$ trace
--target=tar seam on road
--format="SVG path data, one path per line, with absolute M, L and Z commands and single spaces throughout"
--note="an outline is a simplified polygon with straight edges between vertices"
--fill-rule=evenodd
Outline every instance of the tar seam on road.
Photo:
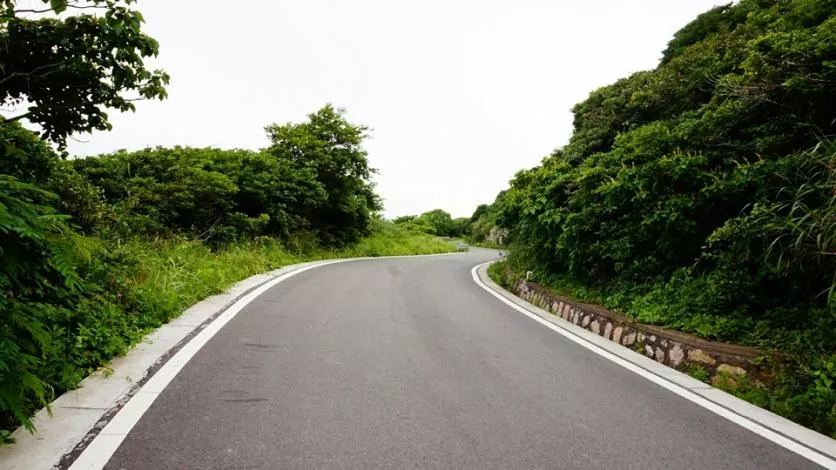
M 613 362 L 682 397 L 767 439 L 780 446 L 829 469 L 836 469 L 836 460 L 804 444 L 777 431 L 767 427 L 724 406 L 707 399 L 644 368 L 612 353 L 598 345 L 592 343 L 576 333 L 548 321 L 538 315 L 515 303 L 490 287 L 481 280 L 477 270 L 494 262 L 490 261 L 478 265 L 472 268 L 471 274 L 476 284 L 507 305 L 530 318 L 558 333 L 577 344 Z

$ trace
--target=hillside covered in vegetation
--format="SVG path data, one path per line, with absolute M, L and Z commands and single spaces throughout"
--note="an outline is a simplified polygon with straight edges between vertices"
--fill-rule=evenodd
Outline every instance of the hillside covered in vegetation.
M 836 428 L 836 178 L 836 0 L 743 0 L 705 12 L 674 35 L 655 69 L 634 74 L 595 91 L 574 108 L 574 131 L 568 144 L 554 151 L 537 167 L 519 172 L 491 206 L 482 209 L 481 226 L 500 226 L 510 230 L 512 246 L 509 266 L 519 271 L 533 270 L 537 281 L 581 299 L 601 303 L 645 322 L 690 332 L 706 338 L 781 350 L 783 359 L 775 384 L 744 387 L 736 392 L 761 405 L 834 436 Z

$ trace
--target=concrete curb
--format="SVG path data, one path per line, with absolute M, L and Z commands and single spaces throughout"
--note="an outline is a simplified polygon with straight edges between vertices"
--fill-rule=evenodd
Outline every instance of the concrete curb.
M 69 468 L 107 425 L 157 372 L 176 354 L 227 310 L 253 291 L 275 279 L 297 271 L 342 262 L 410 257 L 455 256 L 458 252 L 430 255 L 371 257 L 322 260 L 291 265 L 266 273 L 252 276 L 237 283 L 221 294 L 211 296 L 193 305 L 176 318 L 148 335 L 124 356 L 112 359 L 108 371 L 98 371 L 83 380 L 78 389 L 66 392 L 51 403 L 52 417 L 44 408 L 32 419 L 38 431 L 33 435 L 20 427 L 13 434 L 16 443 L 0 447 L 0 470 L 40 470 Z
M 499 286 L 487 274 L 487 267 L 494 262 L 488 262 L 474 268 L 474 279 L 499 298 L 518 310 L 522 309 L 561 330 L 564 336 L 573 337 L 575 342 L 623 366 L 622 361 L 634 366 L 627 368 L 694 402 L 827 468 L 836 469 L 836 441 L 830 438 L 747 402 L 649 358 L 582 328 L 530 303 Z M 769 437 L 770 432 L 778 435 L 776 439 Z M 765 428 L 766 432 L 759 432 L 758 428 Z

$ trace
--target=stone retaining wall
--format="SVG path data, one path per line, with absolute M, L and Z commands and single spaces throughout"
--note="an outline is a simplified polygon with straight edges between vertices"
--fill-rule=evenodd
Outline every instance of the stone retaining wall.
M 761 382 L 769 382 L 769 374 L 752 361 L 763 354 L 759 349 L 709 341 L 676 331 L 639 323 L 632 319 L 610 311 L 600 306 L 581 303 L 565 297 L 554 294 L 537 284 L 520 280 L 514 286 L 514 294 L 574 324 L 624 346 L 629 347 L 673 368 L 687 372 L 699 367 L 708 372 L 713 384 L 723 380 L 734 380 L 735 376 L 748 375 Z

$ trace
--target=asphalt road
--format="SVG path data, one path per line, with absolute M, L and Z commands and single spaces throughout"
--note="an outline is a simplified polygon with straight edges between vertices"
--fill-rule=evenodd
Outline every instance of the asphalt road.
M 336 264 L 307 271 L 280 283 L 247 306 L 194 357 L 143 416 L 108 463 L 106 469 L 258 469 L 497 468 L 775 469 L 816 468 L 812 463 L 580 347 L 508 307 L 473 283 L 471 267 L 494 256 L 494 252 L 478 250 L 458 256 L 360 261 Z

